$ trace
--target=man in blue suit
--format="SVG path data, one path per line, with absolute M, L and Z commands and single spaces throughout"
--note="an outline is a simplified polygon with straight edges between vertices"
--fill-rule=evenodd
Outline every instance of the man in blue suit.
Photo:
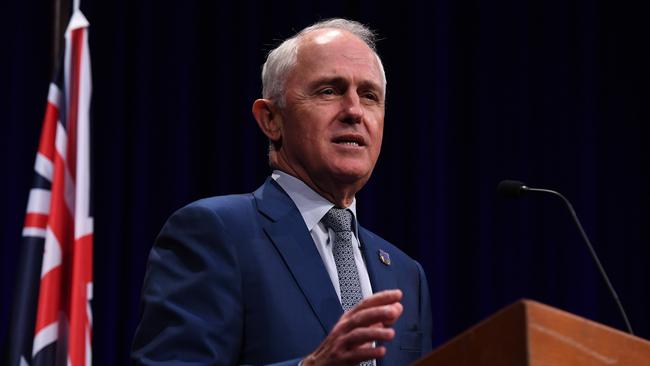
M 366 184 L 378 158 L 382 141 L 386 84 L 383 66 L 374 49 L 374 34 L 358 22 L 334 19 L 314 24 L 284 42 L 269 54 L 263 69 L 263 99 L 255 100 L 252 110 L 260 128 L 270 141 L 269 161 L 274 174 L 253 194 L 215 197 L 197 201 L 176 212 L 163 227 L 150 256 L 143 292 L 142 320 L 136 332 L 132 353 L 135 365 L 236 365 L 240 364 L 321 365 L 407 365 L 426 354 L 431 349 L 431 319 L 428 286 L 421 266 L 394 246 L 357 224 L 355 194 Z

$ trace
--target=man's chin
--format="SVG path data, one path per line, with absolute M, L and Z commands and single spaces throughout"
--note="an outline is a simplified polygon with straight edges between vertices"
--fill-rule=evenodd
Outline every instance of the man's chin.
M 366 183 L 370 176 L 372 172 L 367 169 L 350 168 L 344 169 L 338 169 L 333 171 L 332 176 L 335 180 L 341 184 L 352 185 L 358 185 L 359 189 Z

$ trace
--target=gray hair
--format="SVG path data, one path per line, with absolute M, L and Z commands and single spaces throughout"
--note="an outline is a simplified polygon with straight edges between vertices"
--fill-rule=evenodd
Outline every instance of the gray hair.
M 376 35 L 372 30 L 359 22 L 340 18 L 334 18 L 318 22 L 304 29 L 292 37 L 285 40 L 277 47 L 270 51 L 264 64 L 262 70 L 263 98 L 276 100 L 279 106 L 283 107 L 285 103 L 284 92 L 284 86 L 290 72 L 296 64 L 299 45 L 302 37 L 311 32 L 322 29 L 336 29 L 346 31 L 356 36 L 364 42 L 374 53 L 377 59 L 380 70 L 385 93 L 386 81 L 385 72 L 380 58 L 377 53 L 375 44 L 376 40 Z

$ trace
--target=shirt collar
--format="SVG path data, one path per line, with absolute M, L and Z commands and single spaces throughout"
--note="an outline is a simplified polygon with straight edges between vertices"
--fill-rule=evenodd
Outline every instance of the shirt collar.
M 271 176 L 290 197 L 298 209 L 310 233 L 314 226 L 318 224 L 327 212 L 335 205 L 323 197 L 312 189 L 302 181 L 280 170 L 274 170 Z M 352 212 L 354 220 L 353 221 L 355 233 L 357 229 L 356 220 L 356 198 L 354 198 L 348 209 Z

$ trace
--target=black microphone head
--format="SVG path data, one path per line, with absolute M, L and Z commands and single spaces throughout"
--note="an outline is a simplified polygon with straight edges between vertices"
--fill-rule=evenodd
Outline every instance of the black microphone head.
M 512 198 L 516 198 L 522 195 L 525 191 L 524 187 L 526 187 L 524 183 L 520 181 L 510 180 L 504 180 L 499 183 L 497 187 L 497 191 L 502 195 L 506 197 Z

